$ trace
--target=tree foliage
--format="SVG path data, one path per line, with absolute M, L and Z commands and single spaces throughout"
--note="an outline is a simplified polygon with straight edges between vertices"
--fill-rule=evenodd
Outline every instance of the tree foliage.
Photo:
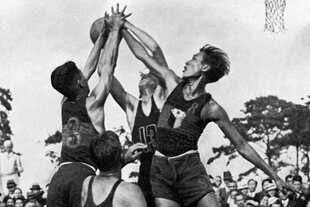
M 245 116 L 241 118 L 235 118 L 231 121 L 235 127 L 242 137 L 248 142 L 257 144 L 263 149 L 266 156 L 267 162 L 270 166 L 274 167 L 278 167 L 278 163 L 279 159 L 281 146 L 278 144 L 278 140 L 282 138 L 288 131 L 288 126 L 287 119 L 284 115 L 284 112 L 294 104 L 278 98 L 279 97 L 274 96 L 267 96 L 265 97 L 259 97 L 255 99 L 248 101 L 244 104 L 245 109 L 241 110 Z M 209 164 L 223 155 L 228 156 L 228 160 L 227 165 L 233 160 L 240 155 L 232 144 L 227 145 L 223 145 L 217 148 L 213 148 L 213 152 L 216 154 L 208 160 Z M 240 174 L 240 176 L 244 176 L 256 170 L 255 166 L 249 171 Z M 282 165 L 285 163 L 281 163 Z
M 8 114 L 12 109 L 11 103 L 12 101 L 12 97 L 11 93 L 9 89 L 5 89 L 0 87 L 0 145 L 2 145 L 4 140 L 10 139 L 10 136 L 13 135 L 10 126 L 10 122 L 8 119 Z

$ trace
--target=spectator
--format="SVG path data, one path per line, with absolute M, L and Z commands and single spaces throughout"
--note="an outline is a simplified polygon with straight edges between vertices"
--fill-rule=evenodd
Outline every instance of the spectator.
M 4 197 L 3 202 L 4 202 L 6 203 L 8 198 L 13 198 L 13 193 L 16 187 L 16 184 L 13 179 L 11 179 L 7 181 L 7 184 L 8 194 Z
M 230 191 L 228 187 L 230 181 L 231 182 L 233 180 L 232 176 L 230 172 L 231 171 L 224 171 L 223 176 L 223 178 L 225 186 L 224 188 L 220 188 L 219 193 L 219 194 L 221 198 L 224 202 L 228 202 L 227 201 L 229 194 Z
M 296 176 L 293 176 L 292 181 L 294 190 L 296 191 L 296 197 L 305 200 L 305 196 L 303 192 L 302 191 L 302 177 L 298 175 L 294 175 Z
M 218 188 L 220 188 L 222 183 L 222 180 L 221 176 L 217 175 L 219 176 L 215 176 L 214 181 L 214 186 Z
M 283 207 L 283 206 L 280 200 L 276 197 L 273 196 L 269 198 L 268 201 L 268 207 Z M 297 206 L 300 207 L 302 206 Z
M 21 198 L 17 198 L 15 199 L 15 203 L 14 207 L 23 207 L 24 205 L 24 200 Z
M 26 207 L 27 203 L 29 206 L 30 207 L 34 207 L 41 206 L 39 202 L 38 203 L 37 195 L 35 193 L 31 192 L 27 192 L 27 197 L 25 207 Z
M 245 195 L 242 193 L 240 192 L 236 194 L 235 198 L 235 202 L 237 206 L 238 207 L 245 207 Z
M 22 194 L 22 190 L 20 188 L 16 187 L 13 192 L 13 196 L 16 200 L 18 198 L 19 199 L 23 199 L 21 200 L 25 201 L 25 198 Z
M 246 197 L 245 206 L 248 207 L 257 207 L 259 203 L 255 201 L 254 200 L 253 198 L 249 197 L 247 199 Z
M 267 186 L 270 186 L 268 185 L 273 184 L 273 181 L 269 178 L 267 178 L 263 180 L 262 183 L 262 191 L 258 193 L 260 199 L 261 201 L 262 196 L 267 192 L 265 190 Z
M 241 184 L 241 182 L 238 186 L 238 192 L 239 190 L 242 194 L 243 193 L 246 197 L 249 191 L 247 184 Z
M 265 190 L 267 193 L 269 197 L 278 197 L 278 194 L 276 185 L 273 183 L 269 183 L 265 188 Z
M 263 192 L 265 193 L 262 193 L 260 201 L 260 205 L 258 206 L 263 207 L 268 207 L 268 201 L 269 197 L 268 197 L 267 193 Z
M 292 183 L 293 175 L 290 174 L 285 177 L 285 182 L 287 182 L 291 187 L 293 183 L 293 181 Z
M 229 206 L 230 207 L 237 207 L 237 205 L 235 201 L 236 197 L 236 195 L 240 193 L 237 189 L 232 189 L 229 194 L 227 201 L 227 203 Z
M 17 186 L 19 184 L 19 180 L 20 174 L 21 173 L 23 172 L 23 168 L 21 163 L 20 158 L 14 151 L 13 153 L 13 144 L 10 140 L 6 140 L 3 144 L 4 149 L 4 153 L 0 153 L 0 166 L 2 177 L 1 175 L 2 183 L 7 183 L 8 180 L 13 179 Z
M 7 207 L 14 207 L 15 203 L 15 202 L 14 198 L 11 198 L 11 197 L 7 199 L 6 204 Z
M 30 187 L 31 192 L 35 195 L 36 199 L 40 204 L 42 206 L 44 206 L 46 203 L 46 199 L 44 198 L 43 197 L 44 192 L 38 183 L 33 183 L 31 189 Z
M 250 179 L 247 184 L 248 185 L 249 191 L 247 195 L 248 198 L 252 198 L 255 200 L 253 201 L 259 202 L 260 200 L 259 196 L 256 192 L 257 184 L 258 184 L 256 180 L 252 179 Z

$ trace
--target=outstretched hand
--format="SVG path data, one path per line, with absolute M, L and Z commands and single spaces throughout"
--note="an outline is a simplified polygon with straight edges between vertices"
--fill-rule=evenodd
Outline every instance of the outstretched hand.
M 105 19 L 105 23 L 111 27 L 112 29 L 116 29 L 117 30 L 121 28 L 123 26 L 125 19 L 131 15 L 131 13 L 127 14 L 126 16 L 125 11 L 127 7 L 128 6 L 124 6 L 124 7 L 121 12 L 119 9 L 119 5 L 118 2 L 116 6 L 116 10 L 115 12 L 114 7 L 111 7 L 111 16 L 108 15 L 106 11 L 104 19 Z
M 124 155 L 124 163 L 126 164 L 134 161 L 142 154 L 142 150 L 148 147 L 147 146 L 147 145 L 141 143 L 137 143 L 129 147 L 125 154 Z

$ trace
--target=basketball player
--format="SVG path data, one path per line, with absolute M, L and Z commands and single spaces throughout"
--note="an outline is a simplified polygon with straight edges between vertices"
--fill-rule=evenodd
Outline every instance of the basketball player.
M 147 148 L 142 151 L 142 155 L 140 157 L 140 167 L 139 171 L 138 184 L 141 188 L 143 192 L 149 207 L 154 206 L 154 200 L 151 193 L 150 176 L 150 169 L 152 160 L 156 145 L 155 142 L 156 127 L 160 112 L 158 107 L 163 105 L 165 97 L 163 93 L 162 87 L 158 82 L 157 78 L 152 73 L 144 74 L 142 72 L 139 84 L 140 99 L 139 99 L 127 92 L 116 78 L 113 79 L 111 90 L 111 94 L 124 111 L 126 113 L 128 124 L 132 133 L 132 140 L 135 144 L 140 142 L 146 144 Z M 161 49 L 153 38 L 127 21 L 124 22 L 124 27 L 131 30 L 147 49 L 149 49 L 153 56 L 158 62 L 166 67 L 168 67 Z M 129 43 L 129 47 L 134 45 Z M 134 41 L 139 42 L 135 38 Z
M 188 206 L 220 206 L 216 198 L 204 166 L 201 162 L 197 149 L 197 143 L 204 129 L 209 122 L 214 122 L 234 145 L 242 156 L 275 180 L 279 188 L 289 187 L 286 183 L 279 178 L 248 143 L 243 139 L 230 122 L 229 118 L 224 109 L 214 100 L 210 94 L 205 92 L 206 85 L 217 81 L 222 77 L 229 72 L 230 64 L 227 55 L 220 49 L 210 45 L 206 45 L 187 62 L 186 61 L 183 73 L 183 78 L 178 77 L 174 72 L 167 67 L 158 63 L 154 58 L 149 56 L 145 50 L 141 50 L 141 47 L 135 47 L 135 55 L 150 69 L 153 74 L 156 74 L 159 80 L 164 82 L 165 86 L 164 90 L 168 97 L 162 109 L 157 127 L 156 143 L 157 149 L 153 158 L 151 170 L 151 177 L 152 191 L 157 206 L 167 206 L 171 207 Z M 123 32 L 123 36 L 127 42 L 135 42 L 131 35 Z
M 104 121 L 104 105 L 110 89 L 117 58 L 120 39 L 120 28 L 122 27 L 124 19 L 130 15 L 124 15 L 124 10 L 120 13 L 118 4 L 116 12 L 114 12 L 112 7 L 112 15 L 109 20 L 112 27 L 105 43 L 104 30 L 99 36 L 90 54 L 83 72 L 78 69 L 74 62 L 70 61 L 58 67 L 52 72 L 51 79 L 52 87 L 65 96 L 62 102 L 62 123 L 63 127 L 62 134 L 63 139 L 62 143 L 61 158 L 62 162 L 58 170 L 51 181 L 47 198 L 47 206 L 51 207 L 56 206 L 81 206 L 81 193 L 83 180 L 90 175 L 95 175 L 96 165 L 91 157 L 89 149 L 89 144 L 92 139 L 96 138 L 105 132 Z M 99 82 L 89 96 L 89 91 L 88 80 L 96 69 L 98 63 L 98 73 L 100 77 Z M 133 159 L 137 155 L 133 153 L 137 147 L 130 151 Z M 100 59 L 99 57 L 101 49 L 104 45 Z
M 93 139 L 90 144 L 90 151 L 94 160 L 100 171 L 99 175 L 86 178 L 83 184 L 82 197 L 82 207 L 98 207 L 96 206 L 105 207 L 119 206 L 134 207 L 145 207 L 147 206 L 141 190 L 136 184 L 129 183 L 121 181 L 121 145 L 118 137 L 113 131 L 108 131 L 103 134 L 101 138 Z

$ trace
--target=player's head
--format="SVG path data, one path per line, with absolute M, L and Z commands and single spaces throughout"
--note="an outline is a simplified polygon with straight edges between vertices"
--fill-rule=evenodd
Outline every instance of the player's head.
M 158 80 L 153 74 L 149 73 L 142 73 L 142 71 L 140 75 L 141 77 L 139 84 L 139 88 L 140 94 L 144 92 L 143 91 L 147 89 L 148 90 L 154 91 L 156 88 L 158 84 Z
M 187 61 L 183 71 L 183 78 L 192 78 L 190 77 L 198 78 L 203 75 L 205 77 L 206 83 L 210 83 L 218 81 L 221 78 L 226 74 L 228 74 L 230 67 L 230 63 L 228 57 L 228 55 L 220 49 L 213 46 L 207 44 L 203 47 L 202 47 L 198 53 L 193 56 L 191 60 Z
M 82 95 L 86 94 L 86 96 L 89 92 L 89 88 L 87 83 L 87 79 L 85 78 L 83 74 L 77 67 L 74 62 L 70 61 L 69 61 L 58 67 L 52 72 L 51 77 L 51 83 L 54 89 L 56 90 L 65 96 L 69 98 L 72 98 L 78 95 Z
M 101 172 L 115 171 L 119 169 L 121 160 L 121 145 L 119 139 L 119 138 L 115 133 L 111 131 L 107 131 L 100 137 L 92 140 L 90 144 L 90 149 L 91 155 L 95 163 Z

